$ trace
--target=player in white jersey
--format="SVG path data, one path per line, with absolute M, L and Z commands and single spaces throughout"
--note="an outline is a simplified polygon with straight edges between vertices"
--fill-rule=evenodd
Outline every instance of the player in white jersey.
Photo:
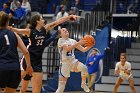
M 136 91 L 134 87 L 134 83 L 133 78 L 131 71 L 131 64 L 130 63 L 126 61 L 126 54 L 122 53 L 120 56 L 120 63 L 119 61 L 116 65 L 114 74 L 119 74 L 119 76 L 117 80 L 114 88 L 113 93 L 116 93 L 119 86 L 124 80 L 128 80 L 130 88 L 131 88 L 132 92 L 132 93 L 136 93 Z
M 85 41 L 81 39 L 81 40 L 77 42 L 76 40 L 69 38 L 69 33 L 66 28 L 62 28 L 60 31 L 60 35 L 61 37 L 58 41 L 58 48 L 60 55 L 60 62 L 59 75 L 59 79 L 58 90 L 57 88 L 56 93 L 63 93 L 68 77 L 70 77 L 70 72 L 81 72 L 81 76 L 82 80 L 81 87 L 85 90 L 83 91 L 88 92 L 90 91 L 86 84 L 86 78 L 88 73 L 87 72 L 87 68 L 84 64 L 80 62 L 76 59 L 74 54 L 74 50 L 77 49 L 83 52 L 89 51 L 88 50 L 92 47 L 82 47 L 81 44 L 82 46 L 85 42 Z

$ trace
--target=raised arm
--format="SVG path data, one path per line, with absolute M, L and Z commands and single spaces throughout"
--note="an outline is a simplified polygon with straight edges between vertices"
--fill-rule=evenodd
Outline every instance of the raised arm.
M 78 18 L 80 18 L 80 16 L 72 15 L 68 15 L 70 16 L 66 16 L 59 19 L 51 23 L 45 25 L 46 32 L 47 31 L 48 31 L 55 27 L 56 26 L 65 22 L 71 19 L 76 20 Z

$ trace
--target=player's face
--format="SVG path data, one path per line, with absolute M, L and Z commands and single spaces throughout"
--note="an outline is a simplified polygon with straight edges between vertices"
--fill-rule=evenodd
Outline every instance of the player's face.
M 126 60 L 125 56 L 120 56 L 120 60 L 122 64 L 123 63 L 124 64 Z
M 69 33 L 67 29 L 66 28 L 62 28 L 61 31 L 61 37 L 69 37 Z
M 41 15 L 40 17 L 40 21 L 39 19 L 38 23 L 40 26 L 44 26 L 45 25 L 44 22 L 45 22 L 43 18 L 42 17 Z

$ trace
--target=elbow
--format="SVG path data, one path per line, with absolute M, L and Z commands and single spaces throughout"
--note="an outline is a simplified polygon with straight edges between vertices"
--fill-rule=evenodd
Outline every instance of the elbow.
M 86 50 L 81 50 L 82 52 L 86 52 Z
M 22 53 L 26 56 L 30 55 L 29 54 L 28 50 L 27 49 Z

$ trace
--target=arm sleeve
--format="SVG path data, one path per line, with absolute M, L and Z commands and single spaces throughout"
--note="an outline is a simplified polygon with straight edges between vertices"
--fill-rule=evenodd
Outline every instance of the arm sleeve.
M 129 62 L 128 66 L 128 70 L 131 70 L 131 64 Z
M 59 31 L 56 32 L 52 35 L 50 35 L 52 36 L 45 41 L 45 46 L 48 46 L 54 39 L 55 41 L 56 36 L 57 38 L 58 32 Z

